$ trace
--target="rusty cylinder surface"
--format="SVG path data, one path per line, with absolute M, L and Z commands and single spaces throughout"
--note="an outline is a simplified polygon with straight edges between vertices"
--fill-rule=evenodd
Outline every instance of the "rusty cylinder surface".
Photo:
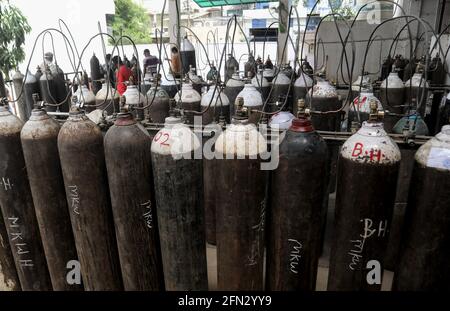
M 315 290 L 316 278 L 320 252 L 322 245 L 320 239 L 324 214 L 321 205 L 328 193 L 327 188 L 327 144 L 313 128 L 310 121 L 305 119 L 294 119 L 292 124 L 280 146 L 279 167 L 273 172 L 272 179 L 271 213 L 268 234 L 267 267 L 266 278 L 267 290 L 307 290 L 311 291 Z
M 163 279 L 159 248 L 156 217 L 151 166 L 151 140 L 149 135 L 143 127 L 135 121 L 131 113 L 120 113 L 114 125 L 109 129 L 104 138 L 105 150 L 105 155 L 114 221 L 116 230 L 117 242 L 124 286 L 124 290 L 163 290 Z
M 217 175 L 217 184 L 223 188 L 216 194 L 216 228 L 217 250 L 218 284 L 218 290 L 263 290 L 264 237 L 266 204 L 265 197 L 267 172 L 261 169 L 261 154 L 266 151 L 266 141 L 253 124 L 247 124 L 245 120 L 243 124 L 231 124 L 227 130 L 218 137 L 215 146 L 216 156 L 222 155 L 224 159 L 216 159 Z
M 35 290 L 51 290 L 52 288 L 49 275 L 33 204 L 20 138 L 20 132 L 23 126 L 23 122 L 9 112 L 6 107 L 0 106 L 0 203 L 5 224 L 8 233 L 10 246 L 14 257 L 16 268 L 22 289 L 26 291 Z
M 80 261 L 82 278 L 86 290 L 122 290 L 122 285 L 110 204 L 103 145 L 103 136 L 99 128 L 80 111 L 70 111 L 70 116 L 61 128 L 58 137 L 58 147 L 72 226 L 78 255 Z
M 8 236 L 3 217 L 0 211 L 0 291 L 21 291 L 20 283 L 15 266 L 14 260 L 8 239 Z
M 382 122 L 364 122 L 361 129 L 347 140 L 342 147 L 339 158 L 338 169 L 338 182 L 336 199 L 335 230 L 330 257 L 330 267 L 328 279 L 328 290 L 339 291 L 377 291 L 381 289 L 381 285 L 372 278 L 373 282 L 368 282 L 370 268 L 374 265 L 376 270 L 372 276 L 381 278 L 384 266 L 384 261 L 395 197 L 400 158 L 400 151 L 395 143 L 384 130 Z M 374 261 L 379 262 L 378 267 Z
M 202 202 L 203 198 L 202 177 L 202 159 L 194 159 L 193 153 L 198 151 L 201 147 L 199 140 L 195 135 L 186 125 L 182 124 L 180 118 L 168 117 L 165 122 L 165 126 L 154 137 L 152 143 L 152 164 L 154 176 L 157 211 L 165 284 L 166 290 L 208 290 L 206 255 L 204 212 Z
M 35 109 L 21 131 L 21 138 L 25 161 L 27 168 L 34 205 L 50 276 L 54 290 L 82 290 L 81 284 L 68 284 L 66 277 L 68 272 L 67 265 L 70 260 L 78 260 L 72 231 L 70 225 L 70 218 L 68 210 L 57 146 L 57 138 L 60 128 L 58 122 L 47 115 L 44 109 Z

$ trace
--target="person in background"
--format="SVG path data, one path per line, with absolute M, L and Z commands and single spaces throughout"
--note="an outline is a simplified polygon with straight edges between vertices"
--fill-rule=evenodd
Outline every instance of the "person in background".
M 41 69 L 43 68 L 45 69 L 47 65 L 52 75 L 57 75 L 58 73 L 58 69 L 55 63 L 53 63 L 53 53 L 51 52 L 46 52 L 44 55 L 44 61 L 41 65 Z
M 155 56 L 151 55 L 149 49 L 145 49 L 144 52 L 144 58 L 143 62 L 144 74 L 147 73 L 148 69 L 150 69 L 152 75 L 156 74 L 157 70 L 157 65 L 160 64 L 160 60 Z
M 124 94 L 127 88 L 127 83 L 133 75 L 132 71 L 124 64 L 119 56 L 114 56 L 113 59 L 114 68 L 117 68 L 116 75 L 116 81 L 117 83 L 116 88 L 120 95 Z

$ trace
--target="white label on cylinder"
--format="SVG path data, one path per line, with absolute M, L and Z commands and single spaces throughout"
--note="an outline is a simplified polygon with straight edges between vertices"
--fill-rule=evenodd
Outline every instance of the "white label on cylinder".
M 437 148 L 435 147 L 430 149 L 430 152 L 428 156 L 427 162 L 427 166 L 441 169 L 450 170 L 450 150 L 445 148 Z

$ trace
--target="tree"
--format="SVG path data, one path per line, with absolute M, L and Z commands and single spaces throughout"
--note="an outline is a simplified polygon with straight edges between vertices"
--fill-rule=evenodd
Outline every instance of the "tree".
M 8 2 L 10 0 L 0 0 L 0 71 L 3 72 L 7 79 L 9 79 L 9 73 L 12 69 L 17 68 L 18 64 L 22 62 L 25 58 L 25 52 L 23 48 L 25 41 L 25 35 L 29 33 L 31 29 L 26 18 L 18 8 Z
M 121 33 L 128 36 L 137 44 L 151 43 L 151 39 L 150 35 L 151 31 L 150 24 L 150 19 L 143 7 L 131 0 L 114 0 L 115 6 L 115 16 L 112 24 L 113 36 L 117 38 L 120 37 Z

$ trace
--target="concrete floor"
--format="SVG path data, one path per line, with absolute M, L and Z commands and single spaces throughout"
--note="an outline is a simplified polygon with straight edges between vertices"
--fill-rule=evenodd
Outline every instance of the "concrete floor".
M 329 265 L 329 260 L 331 245 L 331 240 L 333 232 L 334 212 L 335 198 L 335 194 L 331 194 L 330 196 L 327 217 L 327 223 L 325 233 L 324 249 L 319 261 L 316 285 L 316 291 L 326 291 Z M 208 272 L 209 290 L 217 290 L 217 266 L 216 247 L 212 245 L 207 244 L 207 260 Z M 385 270 L 383 276 L 382 291 L 390 291 L 392 285 L 393 275 L 392 271 Z

